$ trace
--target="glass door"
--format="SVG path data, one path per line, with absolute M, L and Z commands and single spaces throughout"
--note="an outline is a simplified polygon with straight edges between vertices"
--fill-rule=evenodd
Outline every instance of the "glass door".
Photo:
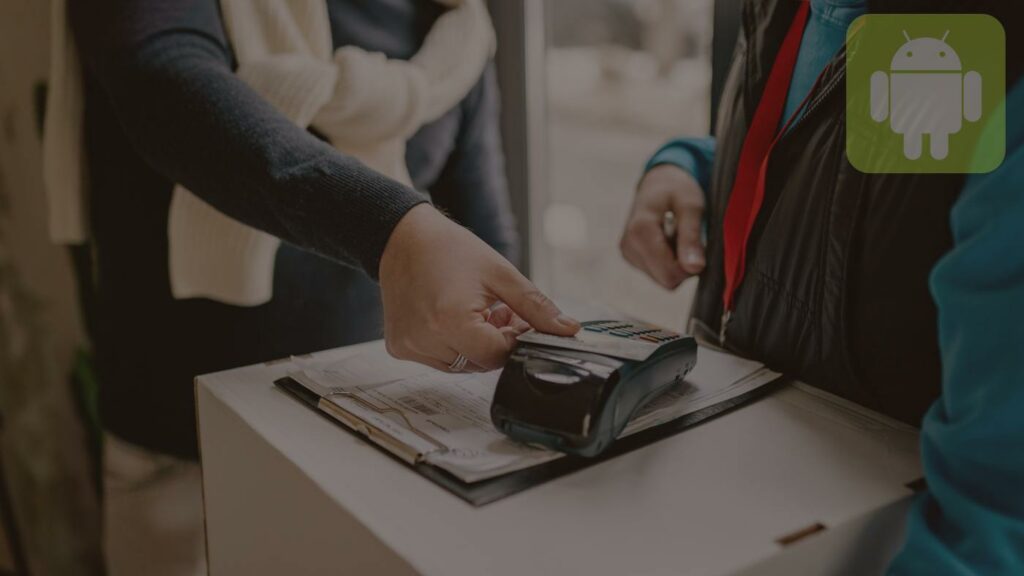
M 529 141 L 531 149 L 529 197 L 529 269 L 540 286 L 555 296 L 603 305 L 675 329 L 683 329 L 696 281 L 692 279 L 670 293 L 628 266 L 619 253 L 618 242 L 645 161 L 669 138 L 682 135 L 706 135 L 709 131 L 713 0 L 525 0 L 525 38 L 543 38 L 543 48 L 525 60 L 526 84 L 542 87 L 532 106 L 542 106 L 544 111 L 530 110 L 537 122 Z

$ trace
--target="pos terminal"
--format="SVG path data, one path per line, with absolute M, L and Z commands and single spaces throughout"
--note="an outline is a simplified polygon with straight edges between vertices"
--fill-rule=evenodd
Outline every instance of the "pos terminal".
M 638 409 L 684 378 L 696 363 L 697 347 L 695 339 L 651 326 L 622 321 L 605 320 L 585 322 L 579 335 L 567 338 L 534 332 L 523 334 L 500 376 L 491 407 L 491 419 L 497 429 L 516 440 L 568 453 L 589 457 L 598 455 L 617 438 Z

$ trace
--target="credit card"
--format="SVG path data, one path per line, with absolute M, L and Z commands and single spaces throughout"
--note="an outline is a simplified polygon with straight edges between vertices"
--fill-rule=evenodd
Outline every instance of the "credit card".
M 663 345 L 682 337 L 681 335 L 655 326 L 619 320 L 596 320 L 582 323 L 582 329 L 573 337 L 556 336 L 531 330 L 519 336 L 517 341 L 599 354 L 627 360 L 640 361 L 645 360 Z

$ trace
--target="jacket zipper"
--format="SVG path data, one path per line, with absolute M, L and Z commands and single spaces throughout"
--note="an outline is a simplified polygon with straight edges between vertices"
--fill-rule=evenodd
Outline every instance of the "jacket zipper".
M 784 141 L 815 111 L 821 107 L 821 103 L 837 88 L 846 71 L 840 71 L 839 73 L 835 73 L 821 89 L 820 93 L 814 96 L 802 113 L 779 139 L 779 143 Z M 719 345 L 724 348 L 727 340 L 727 328 L 732 316 L 732 309 L 724 308 L 720 321 L 719 338 Z M 827 77 L 835 66 L 836 61 L 845 57 L 845 48 L 834 58 L 828 63 L 821 74 L 822 78 Z

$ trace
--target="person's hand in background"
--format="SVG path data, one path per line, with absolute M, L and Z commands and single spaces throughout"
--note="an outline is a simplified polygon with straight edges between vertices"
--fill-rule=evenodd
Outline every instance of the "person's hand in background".
M 531 326 L 543 332 L 571 337 L 580 329 L 578 322 L 562 314 L 557 307 L 510 263 L 469 231 L 453 222 L 429 205 L 423 204 L 412 209 L 401 219 L 389 238 L 380 262 L 379 275 L 382 294 L 387 351 L 396 358 L 415 361 L 446 371 L 460 353 L 468 358 L 470 370 L 487 370 L 501 368 L 515 344 L 515 338 Z
M 620 249 L 623 256 L 631 265 L 640 270 L 667 289 L 675 289 L 688 277 L 699 274 L 705 267 L 705 255 L 701 235 L 701 230 L 704 207 L 704 195 L 698 182 L 688 172 L 670 164 L 661 164 L 648 171 L 640 181 L 629 217 L 620 241 Z M 674 240 L 666 236 L 663 225 L 667 211 L 675 216 Z

